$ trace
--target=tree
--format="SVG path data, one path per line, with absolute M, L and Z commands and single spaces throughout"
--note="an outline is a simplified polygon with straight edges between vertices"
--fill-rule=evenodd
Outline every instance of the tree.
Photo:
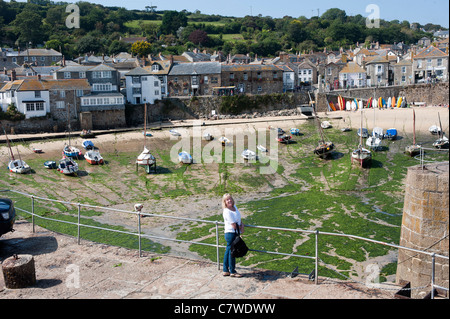
M 164 34 L 173 34 L 175 35 L 177 30 L 181 27 L 186 27 L 187 25 L 187 18 L 186 14 L 182 12 L 172 11 L 165 11 L 163 16 L 161 25 L 160 27 L 160 31 Z
M 131 47 L 131 52 L 139 55 L 140 56 L 144 56 L 149 54 L 150 53 L 151 53 L 152 48 L 151 44 L 146 41 L 137 41 L 133 43 Z
M 199 45 L 203 45 L 207 43 L 209 39 L 209 38 L 206 32 L 202 30 L 195 30 L 189 35 L 188 39 L 195 44 Z
M 83 54 L 89 52 L 96 52 L 100 51 L 101 47 L 101 46 L 97 38 L 91 35 L 87 35 L 78 40 L 75 50 L 80 54 Z
M 38 44 L 42 43 L 45 37 L 44 30 L 42 26 L 42 17 L 38 14 L 34 12 L 28 10 L 24 10 L 18 14 L 12 24 L 15 28 L 15 31 L 18 36 L 19 43 L 27 43 Z

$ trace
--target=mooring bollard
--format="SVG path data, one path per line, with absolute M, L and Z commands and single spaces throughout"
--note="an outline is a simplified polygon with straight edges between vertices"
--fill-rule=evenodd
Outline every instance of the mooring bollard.
M 3 275 L 6 288 L 15 289 L 24 288 L 35 285 L 36 282 L 35 267 L 34 259 L 32 255 L 14 255 L 10 257 L 3 261 L 2 266 Z

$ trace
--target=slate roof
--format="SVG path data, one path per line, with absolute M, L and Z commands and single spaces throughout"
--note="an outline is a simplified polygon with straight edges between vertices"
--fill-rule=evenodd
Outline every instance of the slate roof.
M 168 75 L 185 75 L 206 74 L 221 74 L 221 64 L 217 62 L 193 62 L 191 63 L 184 63 L 174 64 Z
M 271 65 L 251 64 L 225 64 L 227 65 L 222 65 L 222 70 L 225 71 L 230 72 L 237 71 L 235 72 L 244 71 L 279 71 L 279 70 L 276 65 Z
M 352 62 L 350 62 L 338 73 L 365 73 L 367 72 L 356 63 Z
M 415 58 L 414 59 L 428 58 L 431 57 L 444 57 L 449 56 L 444 53 L 444 52 L 437 48 L 431 45 L 430 46 L 426 48 L 413 57 Z

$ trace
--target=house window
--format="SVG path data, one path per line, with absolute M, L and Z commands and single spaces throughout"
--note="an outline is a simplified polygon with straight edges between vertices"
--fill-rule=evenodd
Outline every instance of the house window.
M 132 90 L 132 94 L 141 94 L 141 88 L 133 88 Z
M 35 98 L 40 98 L 41 96 L 41 91 L 34 91 L 35 95 Z
M 157 97 L 160 93 L 159 92 L 159 91 L 160 90 L 155 90 L 154 92 Z
M 404 65 L 401 69 L 402 74 L 403 73 L 406 73 L 406 68 Z
M 259 71 L 257 74 L 257 78 L 258 80 L 262 79 L 261 73 Z
M 159 65 L 157 64 L 153 64 L 152 67 L 152 71 L 159 71 Z
M 110 84 L 93 84 L 93 91 L 112 91 L 112 85 Z
M 177 83 L 178 82 L 178 78 L 176 76 L 174 79 L 174 83 Z
M 26 110 L 29 111 L 33 111 L 35 110 L 35 106 L 34 103 L 26 103 Z
M 401 82 L 406 82 L 406 76 L 403 75 L 401 78 Z
M 204 84 L 208 84 L 208 76 L 204 76 Z
M 64 90 L 61 90 L 60 92 L 60 96 L 61 98 L 65 98 L 66 95 Z
M 257 90 L 258 92 L 262 92 L 262 87 L 260 86 L 258 86 Z
M 332 75 L 332 68 L 327 68 L 327 73 L 328 75 Z
M 142 76 L 144 77 L 141 77 L 141 81 L 147 81 L 147 77 L 146 76 Z
M 89 99 L 82 99 L 82 105 L 89 105 Z
M 198 77 L 194 76 L 192 78 L 192 85 L 197 85 L 198 83 L 197 82 L 197 78 Z
M 66 79 L 70 79 L 71 77 L 71 73 L 69 72 L 64 72 L 64 78 Z
M 275 70 L 273 73 L 273 79 L 277 79 L 278 78 L 278 74 Z
M 154 81 L 154 87 L 159 87 L 159 81 Z
M 437 60 L 437 66 L 442 66 L 442 60 L 443 59 L 439 58 Z
M 248 80 L 248 74 L 246 73 L 243 74 L 243 79 L 246 80 Z
M 65 108 L 65 102 L 63 101 L 57 101 L 56 103 L 56 107 L 57 109 L 61 109 Z
M 79 78 L 86 78 L 86 72 L 82 72 L 84 71 L 80 72 L 79 73 Z
M 230 73 L 230 80 L 234 79 L 234 73 Z
M 83 90 L 77 89 L 76 92 L 76 96 L 79 97 L 83 96 L 84 94 Z
M 141 83 L 140 81 L 140 77 L 138 76 L 133 76 L 132 78 L 132 82 L 133 84 L 137 84 Z
M 44 109 L 44 103 L 42 102 L 37 102 L 36 105 L 36 111 L 43 111 Z
M 33 56 L 31 59 L 32 61 L 36 61 L 36 57 Z

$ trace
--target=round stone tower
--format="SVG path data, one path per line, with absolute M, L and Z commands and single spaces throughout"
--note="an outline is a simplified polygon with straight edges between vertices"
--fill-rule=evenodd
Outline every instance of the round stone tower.
M 449 255 L 449 162 L 442 162 L 423 166 L 419 165 L 408 168 L 407 174 L 400 242 L 401 246 L 408 247 L 447 256 Z M 398 262 L 396 278 L 397 283 L 410 282 L 411 288 L 411 298 L 422 298 L 431 291 L 432 260 L 431 256 L 400 249 L 398 255 Z M 449 275 L 448 260 L 436 257 L 435 278 L 435 284 L 449 288 Z M 423 289 L 413 289 L 424 286 L 428 286 Z

